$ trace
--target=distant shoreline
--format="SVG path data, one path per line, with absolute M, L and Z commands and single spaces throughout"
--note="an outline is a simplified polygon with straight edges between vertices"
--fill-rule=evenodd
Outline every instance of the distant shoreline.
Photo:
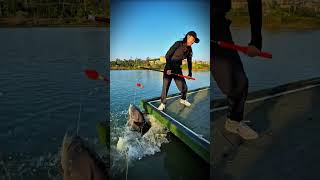
M 111 25 L 104 23 L 92 22 L 84 19 L 68 18 L 70 19 L 50 18 L 22 18 L 12 17 L 10 18 L 0 18 L 0 27 L 5 28 L 5 27 L 9 28 L 16 27 L 26 28 L 31 27 L 79 27 L 108 27 Z
M 300 17 L 296 16 L 288 17 L 284 17 L 271 16 L 267 17 L 263 17 L 263 22 L 262 26 L 264 29 L 273 30 L 287 29 L 294 30 L 305 30 L 320 29 L 320 18 L 312 17 Z M 250 27 L 250 25 L 249 16 L 239 15 L 240 16 L 232 15 L 228 16 L 228 17 L 232 22 L 231 26 L 240 28 L 245 27 Z
M 149 69 L 134 68 L 117 67 L 110 67 L 110 70 L 121 70 L 125 71 L 129 70 L 127 71 L 132 70 L 147 70 Z M 211 70 L 209 69 L 194 69 L 191 71 L 196 72 L 206 72 Z M 158 70 L 163 70 L 161 69 L 155 69 Z M 182 70 L 186 70 L 188 69 L 184 69 Z
M 113 70 L 144 70 L 149 69 L 160 70 L 164 69 L 165 65 L 165 58 L 164 60 L 162 56 L 159 60 L 158 58 L 152 59 L 148 57 L 147 60 L 144 60 L 136 58 L 135 60 L 131 59 L 127 60 L 122 60 L 118 59 L 110 62 L 110 69 Z M 195 71 L 208 71 L 210 70 L 210 66 L 209 62 L 201 61 L 194 61 L 192 64 L 192 70 Z M 184 62 L 180 67 L 184 70 L 188 70 L 188 65 Z

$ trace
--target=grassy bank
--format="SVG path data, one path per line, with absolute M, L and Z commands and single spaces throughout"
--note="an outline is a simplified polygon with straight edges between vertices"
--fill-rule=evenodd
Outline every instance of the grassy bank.
M 160 59 L 155 58 L 155 59 L 148 58 L 145 60 L 140 59 L 136 58 L 138 59 L 134 59 L 124 60 L 116 59 L 115 61 L 111 61 L 110 66 L 111 70 L 139 70 L 143 69 L 141 67 L 160 70 L 164 69 L 165 65 L 166 64 L 162 61 L 161 63 Z M 210 68 L 209 62 L 201 61 L 194 61 L 192 65 L 192 70 L 195 71 L 208 71 Z M 180 67 L 184 70 L 187 70 L 188 68 L 186 64 L 184 64 Z
M 144 70 L 142 69 L 144 68 L 155 69 L 159 70 L 163 70 L 164 69 L 164 65 L 160 65 L 162 66 L 138 66 L 133 67 L 119 66 L 111 66 L 111 70 Z M 209 65 L 193 65 L 192 71 L 208 71 L 210 70 Z M 188 70 L 188 69 L 187 65 L 183 65 L 182 68 L 184 70 Z M 142 68 L 140 67 L 144 67 Z
M 111 70 L 141 70 L 141 66 L 142 67 L 153 69 L 164 69 L 165 63 L 162 61 L 161 63 L 160 59 L 154 58 L 156 59 L 147 58 L 146 60 L 138 59 L 139 58 L 135 59 L 123 60 L 118 59 L 114 61 L 111 61 L 110 66 Z M 194 61 L 192 65 L 193 72 L 194 71 L 208 71 L 210 68 L 209 62 L 203 61 Z M 188 69 L 187 64 L 184 64 L 181 66 L 183 70 L 187 70 Z
M 33 18 L 27 18 L 15 17 L 11 17 L 9 18 L 0 18 L 0 26 L 3 27 L 103 27 L 110 26 L 103 23 L 99 23 L 90 21 L 84 18 Z
M 271 10 L 266 13 L 263 18 L 263 28 L 268 29 L 293 29 L 297 30 L 302 29 L 300 30 L 307 29 L 319 29 L 320 27 L 320 17 L 318 16 L 308 16 L 299 14 L 295 14 L 289 13 L 283 10 L 274 9 L 276 10 Z M 232 20 L 232 26 L 239 27 L 250 27 L 249 17 L 247 12 L 243 11 L 230 11 L 232 12 L 228 13 L 227 17 Z
M 102 0 L 92 0 L 70 1 L 62 0 L 64 1 L 50 0 L 41 1 L 37 0 L 30 0 L 26 1 L 18 0 L 11 1 L 7 0 L 0 0 L 0 27 L 46 27 L 50 26 L 54 27 L 69 26 L 73 27 L 94 26 L 92 27 L 101 26 L 107 26 L 102 23 L 98 23 L 91 21 L 87 20 L 87 15 L 93 15 L 99 17 L 110 17 L 110 1 Z
M 264 17 L 263 22 L 263 28 L 268 29 L 295 29 L 297 30 L 302 29 L 300 30 L 307 29 L 319 29 L 320 27 L 320 18 L 304 17 L 278 17 L 270 16 L 268 17 Z M 229 17 L 232 21 L 232 26 L 239 27 L 250 27 L 249 18 L 248 16 L 229 16 Z

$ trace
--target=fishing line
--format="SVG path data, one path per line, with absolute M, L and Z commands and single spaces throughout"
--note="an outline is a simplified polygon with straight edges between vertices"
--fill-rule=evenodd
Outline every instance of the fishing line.
M 78 137 L 79 132 L 78 134 L 79 130 L 79 124 L 81 116 L 82 104 L 82 95 L 80 98 L 80 104 L 78 116 L 77 125 L 76 134 Z
M 136 87 L 134 87 L 134 97 L 133 104 L 135 105 L 136 92 Z
M 134 100 L 133 104 L 135 105 L 135 101 L 137 93 L 136 92 L 137 90 L 136 89 L 138 88 L 136 83 L 135 82 L 134 91 Z M 137 84 L 141 78 L 139 78 L 139 74 L 137 78 L 136 79 Z
M 126 154 L 126 180 L 128 179 L 128 149 L 129 151 L 128 147 L 125 154 Z
M 79 110 L 77 122 L 76 134 L 78 137 L 79 133 L 79 128 L 80 128 L 79 126 L 81 118 L 82 105 L 83 101 L 83 96 L 80 96 L 80 101 Z M 90 91 L 89 92 L 87 95 L 87 97 L 88 97 L 94 93 L 92 92 L 94 92 L 98 91 L 99 87 L 96 87 Z

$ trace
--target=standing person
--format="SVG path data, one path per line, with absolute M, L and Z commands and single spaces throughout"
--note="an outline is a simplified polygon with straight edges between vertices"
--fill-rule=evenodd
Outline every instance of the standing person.
M 212 64 L 211 72 L 218 86 L 227 97 L 228 103 L 228 110 L 227 119 L 225 123 L 225 129 L 230 132 L 239 134 L 243 139 L 254 139 L 258 138 L 258 134 L 243 122 L 244 108 L 248 92 L 248 79 L 245 72 L 238 52 L 231 50 L 219 48 L 215 41 L 224 41 L 233 43 L 230 27 L 231 21 L 225 17 L 226 13 L 231 9 L 231 0 L 213 0 L 211 4 L 211 51 L 211 66 Z M 262 47 L 262 37 L 261 33 L 262 23 L 262 5 L 261 0 L 247 0 L 251 27 L 251 40 L 249 44 L 249 49 L 247 55 L 251 57 L 255 57 L 259 54 Z
M 191 103 L 187 101 L 186 97 L 187 91 L 188 90 L 186 82 L 184 78 L 174 75 L 172 74 L 181 74 L 182 76 L 182 70 L 181 66 L 182 64 L 182 60 L 187 59 L 188 69 L 189 73 L 188 76 L 192 78 L 192 50 L 191 46 L 195 43 L 199 43 L 200 40 L 197 38 L 197 34 L 193 31 L 189 31 L 185 36 L 183 40 L 181 41 L 176 41 L 173 46 L 169 49 L 165 56 L 166 60 L 166 64 L 164 69 L 163 78 L 163 86 L 161 96 L 161 103 L 159 107 L 158 106 L 158 110 L 163 111 L 165 108 L 167 94 L 172 80 L 173 78 L 181 94 L 181 96 L 180 103 L 188 107 L 191 106 Z

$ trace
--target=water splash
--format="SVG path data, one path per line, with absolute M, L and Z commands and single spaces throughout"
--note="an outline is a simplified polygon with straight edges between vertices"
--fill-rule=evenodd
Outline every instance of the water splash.
M 163 143 L 167 143 L 169 142 L 166 137 L 168 130 L 158 122 L 151 116 L 146 117 L 148 118 L 151 124 L 151 127 L 147 133 L 142 136 L 139 132 L 129 130 L 129 128 L 125 126 L 122 130 L 122 135 L 118 136 L 117 139 L 113 139 L 114 141 L 113 145 L 111 146 L 112 170 L 114 172 L 120 173 L 125 171 L 127 162 L 131 164 L 135 161 L 139 160 L 146 156 L 154 155 L 156 153 L 161 151 L 160 148 Z
M 59 157 L 58 153 L 53 154 L 51 153 L 44 154 L 36 157 L 30 154 L 24 153 L 15 153 L 13 154 L 9 154 L 4 157 L 1 161 L 0 174 L 4 174 L 6 176 L 2 176 L 2 179 L 32 179 L 47 177 L 48 180 L 56 180 L 61 179 L 59 171 Z
M 40 154 L 34 155 L 36 154 L 26 152 L 22 153 L 17 152 L 15 153 L 6 153 L 4 154 L 0 153 L 0 179 L 13 179 L 11 180 L 18 179 L 29 180 L 40 179 L 57 180 L 61 180 L 61 156 L 60 152 L 62 147 L 59 147 L 56 152 L 48 152 Z M 90 143 L 99 156 L 101 157 L 105 164 L 107 164 L 108 158 L 108 153 L 104 145 L 99 144 L 98 138 L 91 138 L 85 137 L 84 139 L 86 143 Z

